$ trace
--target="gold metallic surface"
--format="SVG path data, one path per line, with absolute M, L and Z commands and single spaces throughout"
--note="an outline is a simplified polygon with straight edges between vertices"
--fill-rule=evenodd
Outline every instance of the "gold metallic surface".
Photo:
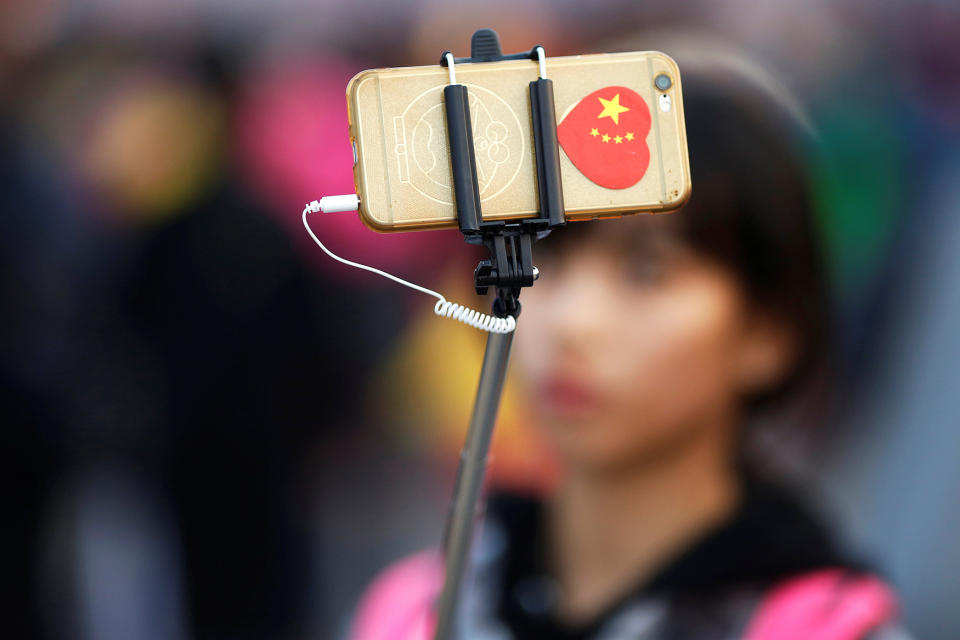
M 347 87 L 350 134 L 358 156 L 354 171 L 362 221 L 377 231 L 394 231 L 457 226 L 443 102 L 443 88 L 449 81 L 447 68 L 435 66 L 366 70 L 353 77 Z M 626 189 L 609 189 L 593 183 L 578 170 L 561 148 L 561 173 L 568 221 L 646 212 L 655 213 L 676 210 L 689 198 L 690 181 L 679 69 L 671 58 L 656 51 L 547 58 L 547 74 L 553 81 L 558 124 L 583 97 L 606 86 L 625 86 L 645 98 L 653 123 L 646 140 L 650 153 L 650 166 L 638 183 Z M 528 84 L 539 77 L 537 62 L 523 60 L 456 65 L 457 82 L 468 85 L 484 220 L 527 218 L 537 213 L 537 196 Z M 654 79 L 661 72 L 672 77 L 669 111 L 662 111 Z

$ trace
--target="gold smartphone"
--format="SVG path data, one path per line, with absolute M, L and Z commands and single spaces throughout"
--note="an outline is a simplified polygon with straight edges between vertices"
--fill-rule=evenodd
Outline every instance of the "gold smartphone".
M 561 173 L 567 220 L 574 221 L 644 212 L 655 213 L 676 210 L 688 199 L 691 187 L 679 69 L 674 61 L 664 53 L 650 51 L 546 58 L 547 75 L 553 82 L 561 160 Z M 360 216 L 366 225 L 377 231 L 400 231 L 457 226 L 442 90 L 449 82 L 448 69 L 439 65 L 367 70 L 356 75 L 347 86 L 350 134 L 355 156 L 354 177 L 360 201 Z M 483 220 L 503 220 L 537 216 L 538 204 L 528 83 L 539 78 L 538 63 L 530 59 L 455 65 L 457 82 L 468 86 Z

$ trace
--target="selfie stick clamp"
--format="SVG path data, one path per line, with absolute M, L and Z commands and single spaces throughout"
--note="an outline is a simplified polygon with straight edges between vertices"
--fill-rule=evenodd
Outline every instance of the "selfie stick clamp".
M 485 246 L 491 256 L 478 264 L 474 274 L 475 289 L 479 295 L 485 295 L 492 286 L 497 291 L 492 313 L 497 317 L 518 316 L 520 312 L 519 294 L 522 288 L 531 286 L 540 274 L 532 262 L 532 243 L 566 224 L 560 169 L 560 159 L 552 81 L 547 78 L 544 48 L 539 45 L 524 53 L 503 55 L 497 33 L 490 29 L 481 29 L 472 34 L 470 58 L 455 59 L 451 52 L 444 52 L 440 64 L 449 68 L 450 82 L 444 89 L 445 110 L 458 222 L 466 242 Z M 539 78 L 529 85 L 539 207 L 538 216 L 514 221 L 483 221 L 467 85 L 456 83 L 455 64 L 532 59 L 539 63 Z M 474 407 L 459 466 L 445 539 L 445 580 L 437 607 L 436 640 L 447 640 L 452 637 L 459 593 L 469 561 L 469 554 L 479 513 L 480 499 L 490 442 L 503 388 L 513 337 L 511 333 L 489 333 Z

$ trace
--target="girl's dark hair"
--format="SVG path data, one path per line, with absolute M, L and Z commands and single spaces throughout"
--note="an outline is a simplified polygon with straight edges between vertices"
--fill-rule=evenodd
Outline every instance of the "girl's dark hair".
M 780 385 L 755 400 L 768 405 L 804 385 L 824 365 L 828 350 L 829 301 L 817 233 L 809 179 L 802 158 L 803 127 L 799 121 L 771 96 L 750 83 L 728 75 L 717 79 L 695 72 L 683 77 L 684 104 L 693 189 L 689 203 L 678 213 L 681 236 L 694 250 L 717 261 L 736 275 L 752 304 L 768 313 L 791 330 L 798 343 L 796 365 Z

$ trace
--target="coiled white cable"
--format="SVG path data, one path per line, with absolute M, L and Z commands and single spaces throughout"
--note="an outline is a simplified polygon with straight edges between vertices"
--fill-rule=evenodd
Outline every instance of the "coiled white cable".
M 450 318 L 475 328 L 492 333 L 505 334 L 514 331 L 516 327 L 516 320 L 512 315 L 502 318 L 480 312 L 465 306 L 449 301 L 440 293 L 413 283 L 376 268 L 342 258 L 331 251 L 318 239 L 308 222 L 308 214 L 320 212 L 329 213 L 356 210 L 359 201 L 356 195 L 347 196 L 330 196 L 308 203 L 303 210 L 302 218 L 304 226 L 311 238 L 327 255 L 340 263 L 376 274 L 413 289 L 438 298 L 433 310 L 438 316 Z

